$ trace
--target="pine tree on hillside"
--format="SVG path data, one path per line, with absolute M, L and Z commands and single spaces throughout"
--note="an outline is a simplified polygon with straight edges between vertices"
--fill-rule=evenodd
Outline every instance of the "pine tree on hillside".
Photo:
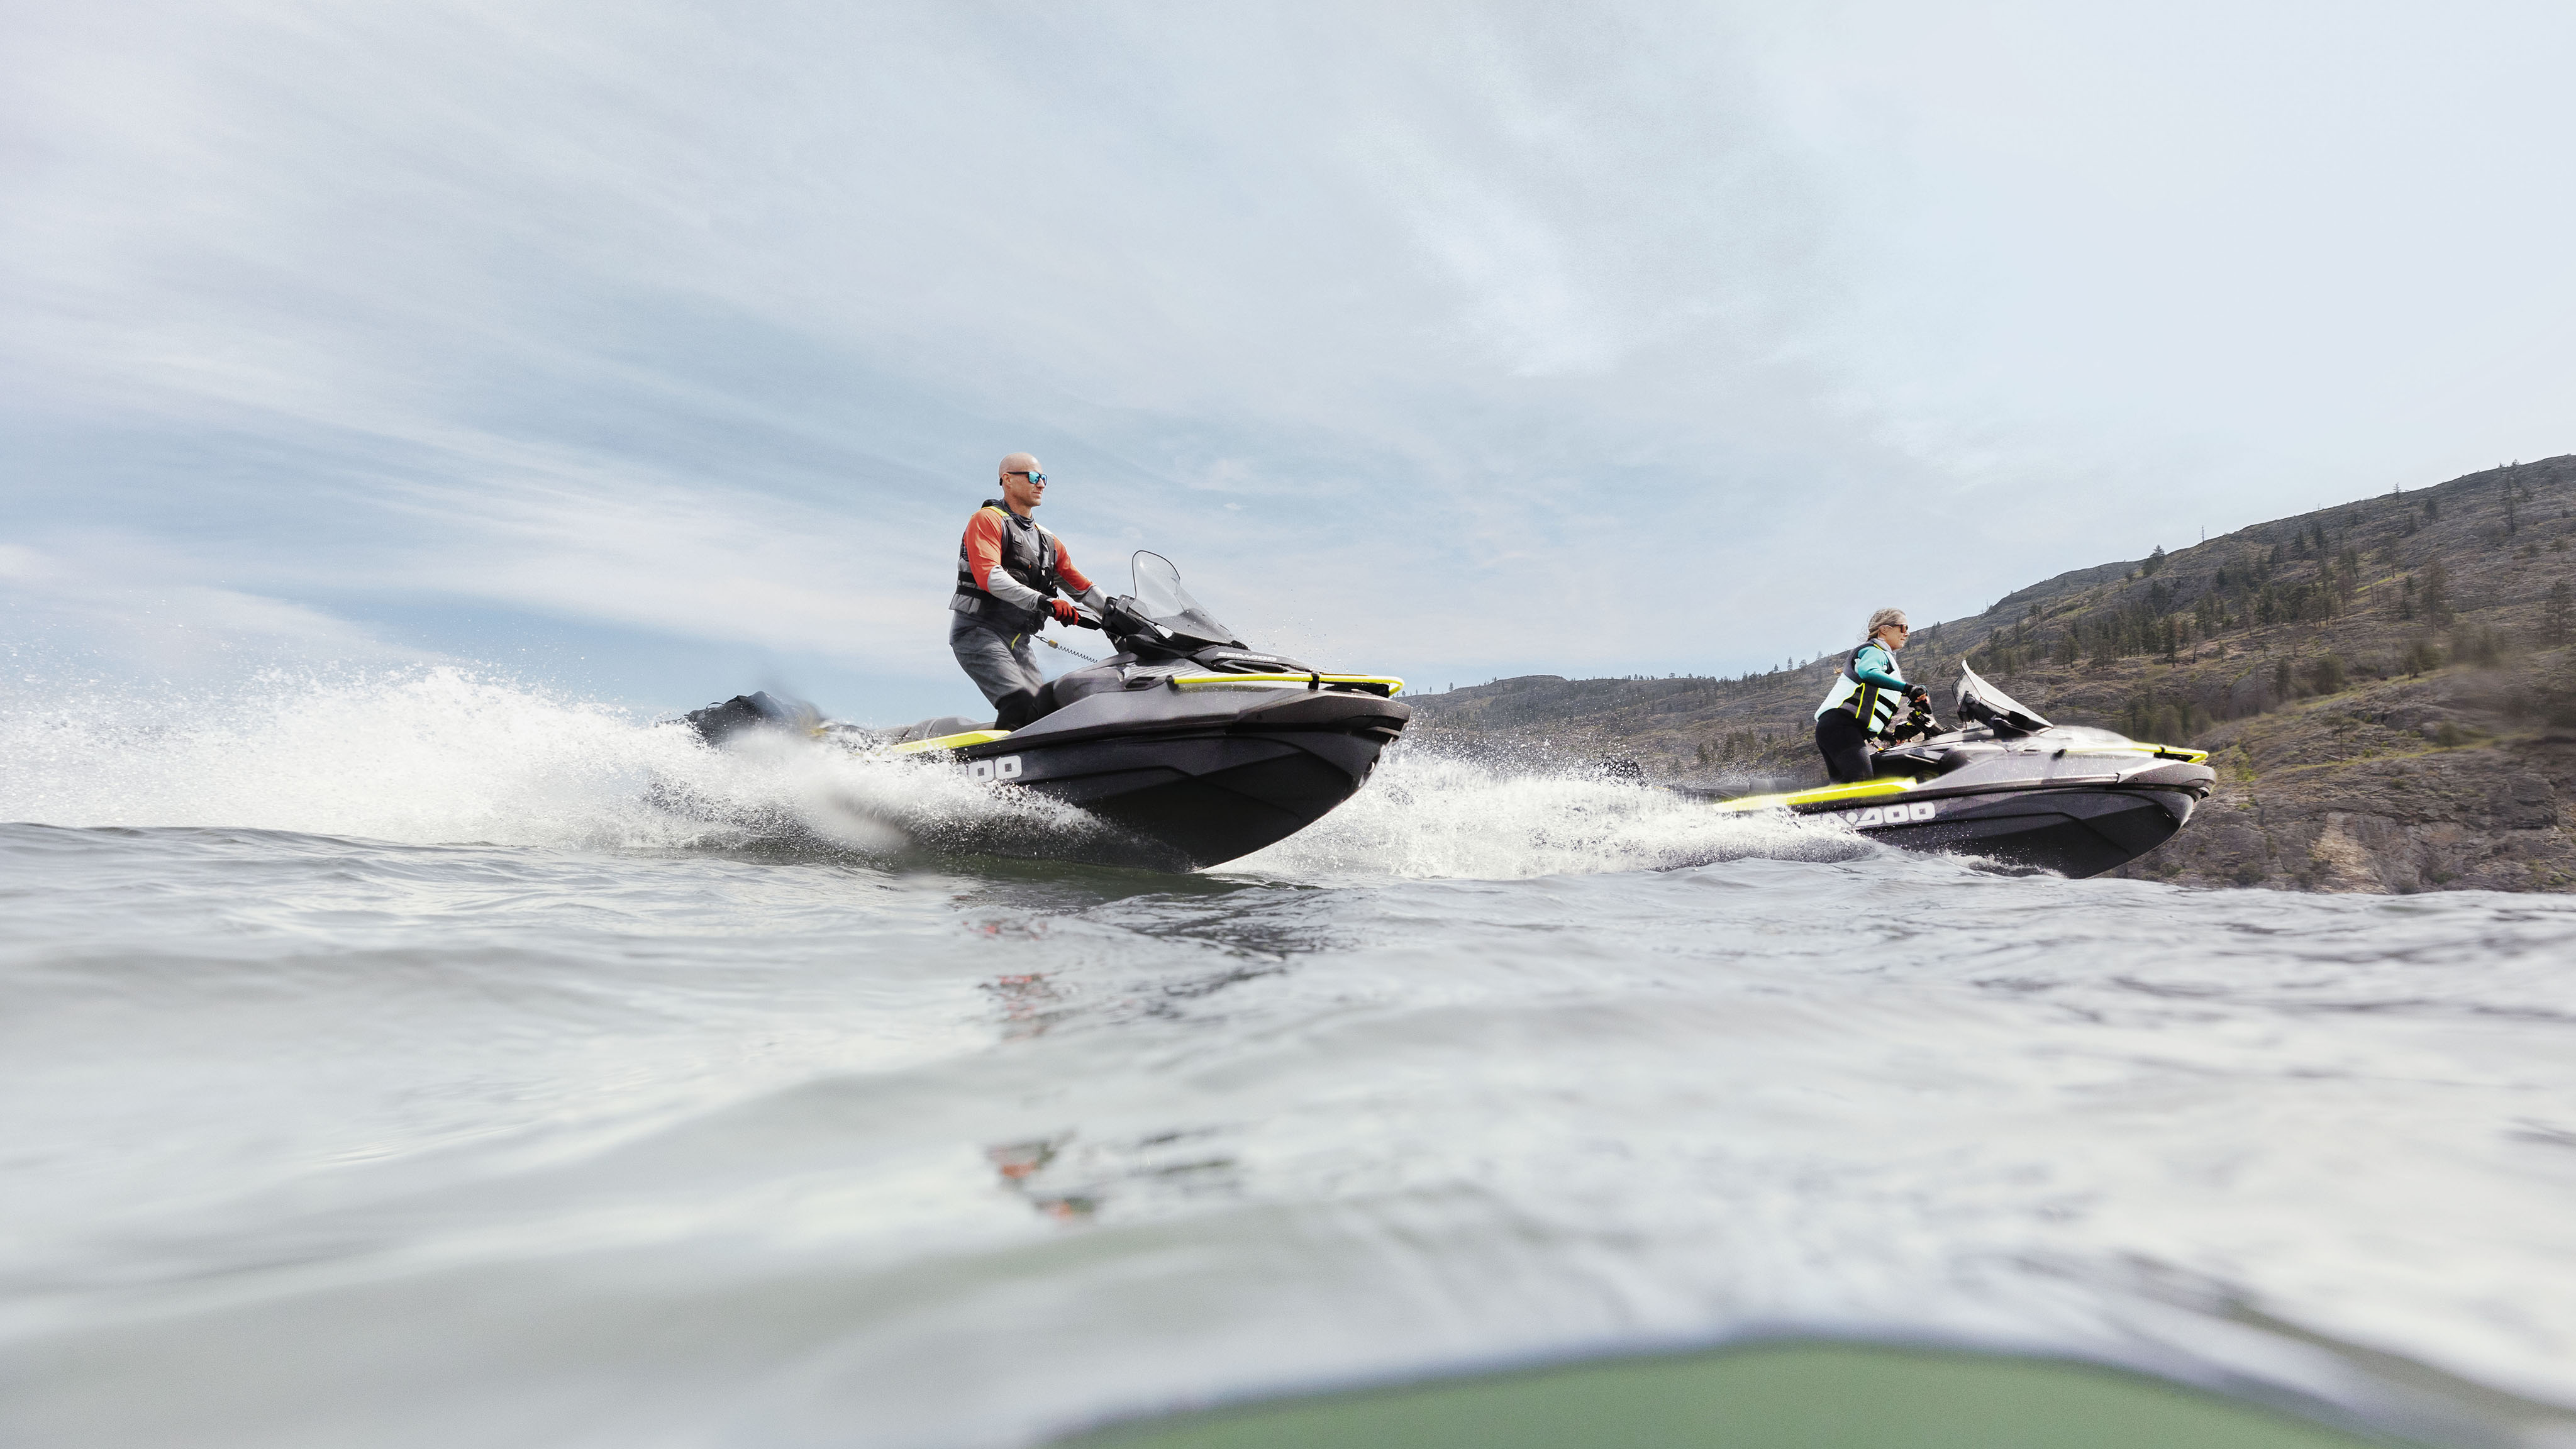
M 2426 571 L 2422 603 L 2424 614 L 2437 624 L 2448 625 L 2454 618 L 2448 592 L 2447 569 L 2441 559 L 2437 558 L 2431 562 Z

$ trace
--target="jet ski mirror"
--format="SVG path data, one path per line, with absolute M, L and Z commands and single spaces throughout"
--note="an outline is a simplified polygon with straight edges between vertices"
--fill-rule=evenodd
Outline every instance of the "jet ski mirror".
M 1999 738 L 2015 738 L 2053 727 L 2049 721 L 1997 689 L 1962 661 L 1960 678 L 1957 688 L 1955 713 L 1958 718 L 1984 724 Z

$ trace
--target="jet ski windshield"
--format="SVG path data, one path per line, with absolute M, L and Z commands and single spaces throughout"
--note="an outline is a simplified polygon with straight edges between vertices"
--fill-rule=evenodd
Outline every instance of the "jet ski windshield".
M 1959 718 L 1986 724 L 2000 737 L 2009 738 L 2032 733 L 2052 727 L 2050 722 L 1986 681 L 1963 661 L 1956 697 L 1956 714 Z
M 1137 551 L 1132 560 L 1134 599 L 1139 612 L 1162 629 L 1206 643 L 1242 645 L 1234 633 L 1199 604 L 1181 584 L 1178 570 L 1167 558 L 1149 551 Z

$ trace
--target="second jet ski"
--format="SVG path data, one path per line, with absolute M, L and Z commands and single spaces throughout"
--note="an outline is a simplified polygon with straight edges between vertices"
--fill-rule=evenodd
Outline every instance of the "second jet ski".
M 1717 799 L 1716 808 L 1734 813 L 1779 810 L 1803 818 L 1834 819 L 1873 839 L 1908 849 L 1971 854 L 2082 878 L 2100 874 L 2137 858 L 2177 834 L 2215 785 L 2205 751 L 2134 741 L 2110 731 L 2054 724 L 2001 692 L 1963 663 L 1955 696 L 1959 728 L 1880 749 L 1871 780 L 1782 794 Z
M 692 713 L 687 722 L 712 744 L 750 727 L 814 735 L 875 758 L 925 757 L 961 768 L 968 775 L 1077 806 L 1109 828 L 1079 851 L 1085 860 L 1167 870 L 1201 869 L 1249 854 L 1305 828 L 1355 794 L 1412 716 L 1410 706 L 1394 700 L 1404 681 L 1390 676 L 1326 672 L 1291 658 L 1250 648 L 1183 588 L 1177 568 L 1159 554 L 1140 552 L 1133 557 L 1134 590 L 1084 618 L 1104 633 L 1117 652 L 1053 680 L 1039 693 L 1039 717 L 1013 731 L 953 716 L 884 732 L 837 724 L 765 695 L 745 696 Z

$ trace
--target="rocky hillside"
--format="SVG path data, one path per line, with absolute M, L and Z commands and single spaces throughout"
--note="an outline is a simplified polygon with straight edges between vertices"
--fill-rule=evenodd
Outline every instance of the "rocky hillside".
M 2125 872 L 2198 884 L 2402 892 L 2440 888 L 2576 891 L 2576 849 L 2561 804 L 2576 788 L 2576 550 L 2576 454 L 2497 469 L 2285 519 L 2142 559 L 2074 571 L 2010 594 L 1981 615 L 1921 629 L 1902 658 L 1909 677 L 1929 681 L 1945 708 L 1960 658 L 2051 719 L 2211 750 L 2220 788 L 2187 830 Z M 1809 720 L 1840 659 L 1736 678 L 1595 679 L 1517 678 L 1415 700 L 1428 740 L 1543 750 L 1566 758 L 1631 757 L 1653 778 L 1747 789 L 1820 782 Z M 1855 618 L 1884 600 L 1853 599 Z

